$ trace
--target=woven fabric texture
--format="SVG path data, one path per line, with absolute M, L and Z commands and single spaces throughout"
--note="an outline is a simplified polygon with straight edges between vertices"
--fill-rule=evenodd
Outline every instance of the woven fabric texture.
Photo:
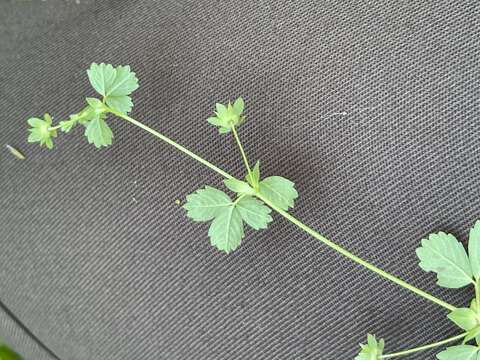
M 43 347 L 43 344 L 39 344 L 33 333 L 33 335 L 20 324 L 16 320 L 9 311 L 0 306 L 0 340 L 2 344 L 6 344 L 11 349 L 16 349 L 21 351 L 22 356 L 26 359 L 49 360 L 56 360 L 54 355 L 50 354 L 48 350 Z
M 212 114 L 214 102 L 245 97 L 247 122 L 239 131 L 251 160 L 261 159 L 263 174 L 292 178 L 300 194 L 293 214 L 326 236 L 382 268 L 455 305 L 465 305 L 473 295 L 470 289 L 446 290 L 435 286 L 435 276 L 419 270 L 415 249 L 424 235 L 439 230 L 451 232 L 464 242 L 469 228 L 480 215 L 479 42 L 480 9 L 477 1 L 285 1 L 273 0 L 215 1 L 140 1 L 44 0 L 0 2 L 0 143 L 19 147 L 28 158 L 21 162 L 4 149 L 0 155 L 0 299 L 60 360 L 113 359 L 277 360 L 352 359 L 369 331 L 385 339 L 388 352 L 449 337 L 459 332 L 446 318 L 445 310 L 355 265 L 277 216 L 268 230 L 248 234 L 238 251 L 226 256 L 208 245 L 207 226 L 191 222 L 174 202 L 205 184 L 221 186 L 220 177 L 143 131 L 119 120 L 111 122 L 115 137 L 113 146 L 99 150 L 88 144 L 80 129 L 59 137 L 52 152 L 26 142 L 26 118 L 50 112 L 57 120 L 81 109 L 85 96 L 95 95 L 84 72 L 93 61 L 132 65 L 141 82 L 135 94 L 133 117 L 162 132 L 235 175 L 243 176 L 241 159 L 231 137 L 221 137 L 204 121 Z M 33 349 L 9 325 L 9 319 L 0 315 L 0 336 L 8 336 L 26 360 L 49 359 Z M 433 359 L 435 350 L 408 359 Z

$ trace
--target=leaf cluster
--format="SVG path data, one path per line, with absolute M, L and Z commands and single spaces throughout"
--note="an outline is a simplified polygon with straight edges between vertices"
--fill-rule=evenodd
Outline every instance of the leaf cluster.
M 85 127 L 84 133 L 89 143 L 93 144 L 98 148 L 104 147 L 112 144 L 113 133 L 106 120 L 109 112 L 114 111 L 119 113 L 126 114 L 131 111 L 133 104 L 130 94 L 138 88 L 138 80 L 134 72 L 131 71 L 129 66 L 121 66 L 113 67 L 112 65 L 103 63 L 99 64 L 93 63 L 87 71 L 88 78 L 92 86 L 98 94 L 102 96 L 101 100 L 96 98 L 86 97 L 86 107 L 79 112 L 70 115 L 69 119 L 60 121 L 57 126 L 52 126 L 52 119 L 47 113 L 43 120 L 35 118 L 29 119 L 28 122 L 31 127 L 30 131 L 29 142 L 38 142 L 42 145 L 44 144 L 50 149 L 54 148 L 52 138 L 57 136 L 57 129 L 66 133 L 70 132 L 78 123 Z

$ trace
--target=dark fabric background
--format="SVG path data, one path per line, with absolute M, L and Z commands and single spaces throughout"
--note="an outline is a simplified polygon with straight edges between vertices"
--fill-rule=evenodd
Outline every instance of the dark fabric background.
M 423 236 L 436 230 L 450 231 L 465 242 L 469 226 L 480 216 L 479 97 L 479 6 L 477 1 L 280 1 L 276 0 L 204 1 L 171 0 L 159 1 L 2 1 L 0 5 L 0 143 L 13 145 L 28 155 L 25 161 L 16 160 L 6 149 L 1 150 L 0 211 L 0 299 L 32 333 L 61 360 L 112 359 L 282 359 L 352 359 L 369 331 L 386 339 L 388 352 L 454 335 L 459 332 L 445 317 L 447 311 L 384 280 L 338 255 L 278 216 L 268 230 L 248 234 L 238 251 L 226 256 L 208 245 L 207 226 L 191 222 L 174 202 L 205 184 L 221 186 L 220 177 L 139 129 L 121 121 L 111 121 L 115 136 L 113 146 L 99 151 L 87 143 L 81 128 L 58 138 L 54 152 L 26 142 L 26 118 L 50 112 L 57 120 L 81 109 L 84 97 L 95 95 L 84 73 L 92 61 L 132 65 L 140 80 L 132 116 L 161 131 L 235 175 L 243 175 L 241 160 L 231 137 L 220 137 L 204 120 L 211 115 L 216 101 L 245 97 L 248 120 L 240 132 L 251 160 L 261 159 L 264 175 L 278 174 L 294 180 L 300 194 L 293 214 L 326 236 L 386 270 L 454 304 L 465 305 L 472 296 L 471 289 L 443 290 L 435 286 L 435 276 L 421 271 L 414 251 Z M 13 320 L 1 315 L 0 337 L 6 337 L 26 359 L 53 359 L 11 326 Z M 408 357 L 412 359 L 433 359 L 435 351 Z

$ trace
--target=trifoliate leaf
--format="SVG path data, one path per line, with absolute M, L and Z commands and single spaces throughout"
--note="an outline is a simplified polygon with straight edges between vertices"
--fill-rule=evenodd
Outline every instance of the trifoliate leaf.
M 234 192 L 244 194 L 248 194 L 252 195 L 254 194 L 254 190 L 250 187 L 248 183 L 235 179 L 227 179 L 223 181 L 227 188 Z
M 5 345 L 1 344 L 0 347 L 0 360 L 22 360 L 22 358 L 16 353 Z
M 135 75 L 135 73 L 131 71 L 129 66 L 118 66 L 114 68 L 112 65 L 103 63 L 99 64 L 93 63 L 87 73 L 91 84 L 98 93 L 105 97 L 106 104 L 115 110 L 123 113 L 127 113 L 131 110 L 133 103 L 128 95 L 138 88 L 138 80 Z
M 261 162 L 257 161 L 251 173 L 252 177 L 251 179 L 249 174 L 248 173 L 245 177 L 246 181 L 254 188 L 258 188 L 259 184 L 260 176 L 260 167 L 259 169 L 260 163 Z
M 273 220 L 270 215 L 271 209 L 265 205 L 262 201 L 250 196 L 244 196 L 235 204 L 243 220 L 251 227 L 256 230 L 263 229 L 267 228 L 268 224 Z
M 50 130 L 52 123 L 52 119 L 49 114 L 45 114 L 43 120 L 38 118 L 31 118 L 27 120 L 28 124 L 32 127 L 28 130 L 30 134 L 27 141 L 31 143 L 35 142 L 39 142 L 41 146 L 45 144 L 48 149 L 53 149 L 53 143 L 52 138 L 57 136 L 57 130 Z
M 218 103 L 216 105 L 215 117 L 211 117 L 207 119 L 209 123 L 219 128 L 219 132 L 222 134 L 230 132 L 233 126 L 238 126 L 244 122 L 244 118 L 242 114 L 244 107 L 244 103 L 242 98 L 238 98 L 233 105 L 229 102 L 225 105 Z
M 477 280 L 480 278 L 480 220 L 477 220 L 474 226 L 470 229 L 469 238 L 468 248 L 469 258 L 473 275 Z
M 298 196 L 298 194 L 294 187 L 294 183 L 287 179 L 279 176 L 273 176 L 263 179 L 259 184 L 259 190 L 261 195 L 270 201 L 275 205 L 280 208 L 284 210 L 288 210 L 289 208 L 294 206 L 294 201 Z
M 246 195 L 241 195 L 234 203 L 226 193 L 206 185 L 205 189 L 201 189 L 187 196 L 185 205 L 182 207 L 187 210 L 187 216 L 191 218 L 195 221 L 208 221 L 213 220 L 210 226 L 208 234 L 212 245 L 222 251 L 229 252 L 234 250 L 239 246 L 244 235 L 244 221 L 255 230 L 266 228 L 268 223 L 272 221 L 270 214 L 271 210 L 261 201 L 253 197 Z
M 474 328 L 478 325 L 478 321 L 476 313 L 472 309 L 466 308 L 458 308 L 448 314 L 447 317 L 456 324 L 456 325 L 465 330 L 470 330 Z
M 419 266 L 425 271 L 432 271 L 437 273 L 437 285 L 448 288 L 459 288 L 467 285 L 473 282 L 472 277 L 472 273 L 469 260 L 465 250 L 462 244 L 456 240 L 455 236 L 440 231 L 438 234 L 431 234 L 428 239 L 423 239 L 420 247 L 415 251 L 420 261 Z
M 359 354 L 355 358 L 355 360 L 379 360 L 383 353 L 384 347 L 384 340 L 380 338 L 380 341 L 377 341 L 374 335 L 368 334 L 367 340 L 367 344 L 360 344 L 361 350 Z
M 102 116 L 97 116 L 90 120 L 86 126 L 85 133 L 87 137 L 89 143 L 92 143 L 98 148 L 105 146 L 111 145 L 112 143 L 113 134 L 110 128 L 107 124 Z
M 195 221 L 207 221 L 212 220 L 226 210 L 227 207 L 232 205 L 232 202 L 229 196 L 223 192 L 212 187 L 206 186 L 205 189 L 198 190 L 194 193 L 186 196 L 187 203 L 182 207 L 187 210 L 187 216 L 191 218 Z
M 209 229 L 208 234 L 211 240 L 211 244 L 220 250 L 228 253 L 234 250 L 239 246 L 244 235 L 244 227 L 241 215 L 236 207 L 232 204 L 219 214 L 215 218 L 212 222 Z
M 480 349 L 478 347 L 469 345 L 460 345 L 456 346 L 452 346 L 441 352 L 435 357 L 440 360 L 478 360 L 478 354 Z

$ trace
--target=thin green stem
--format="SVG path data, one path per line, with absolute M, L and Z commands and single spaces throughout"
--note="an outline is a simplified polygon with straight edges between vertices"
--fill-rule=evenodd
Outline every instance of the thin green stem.
M 326 245 L 355 262 L 385 278 L 399 285 L 404 288 L 409 290 L 420 296 L 425 298 L 451 311 L 457 309 L 454 306 L 443 301 L 424 291 L 419 289 L 400 279 L 384 271 L 370 263 L 362 259 L 326 238 L 291 215 L 287 212 L 281 209 L 276 206 L 266 198 L 257 193 L 257 197 L 282 216 L 299 227 L 301 229 Z
M 58 126 L 49 127 L 48 130 L 50 131 L 58 129 L 62 126 L 60 125 L 56 125 Z
M 235 126 L 232 126 L 232 131 L 235 139 L 237 143 L 240 150 L 241 154 L 249 176 L 251 180 L 253 180 L 252 173 L 251 169 L 248 162 L 248 159 L 244 150 L 237 132 Z
M 463 334 L 458 335 L 441 341 L 426 345 L 398 352 L 389 354 L 387 354 L 380 356 L 380 359 L 386 359 L 403 356 L 422 351 L 437 347 L 443 345 L 459 340 L 465 337 L 467 333 L 463 333 Z
M 198 161 L 212 170 L 216 172 L 222 176 L 228 179 L 232 179 L 233 176 L 199 156 L 176 142 L 158 132 L 138 121 L 132 118 L 125 114 L 121 113 L 107 107 L 107 111 L 108 111 L 121 118 L 139 127 L 160 139 L 165 142 L 174 147 L 178 150 Z
M 333 242 L 329 240 L 288 213 L 276 206 L 267 199 L 257 193 L 257 197 L 278 213 L 301 229 L 326 245 L 348 258 L 383 277 L 413 292 L 418 295 L 427 299 L 451 311 L 455 310 L 456 307 L 441 300 L 380 269 L 368 262 L 360 258 Z M 111 109 L 107 108 L 108 111 L 121 118 L 137 126 L 169 144 L 189 156 L 226 178 L 230 179 L 234 178 L 233 176 L 192 152 L 186 148 L 165 136 L 129 116 Z

